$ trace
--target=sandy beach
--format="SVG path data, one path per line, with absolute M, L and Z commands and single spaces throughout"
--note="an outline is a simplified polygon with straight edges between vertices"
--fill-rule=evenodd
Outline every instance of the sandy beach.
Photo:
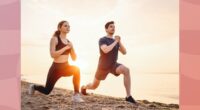
M 82 96 L 82 98 L 86 101 L 83 103 L 74 103 L 71 101 L 71 97 L 73 93 L 73 91 L 64 89 L 56 88 L 54 88 L 52 92 L 48 95 L 44 95 L 36 91 L 34 95 L 28 95 L 28 88 L 30 83 L 29 82 L 21 81 L 21 109 L 24 110 L 177 110 L 179 109 L 179 105 L 175 104 L 167 104 L 156 102 L 150 102 L 146 100 L 137 100 L 140 106 L 136 106 L 125 101 L 124 98 L 118 98 L 107 96 L 100 95 L 96 94 L 91 94 L 87 96 Z

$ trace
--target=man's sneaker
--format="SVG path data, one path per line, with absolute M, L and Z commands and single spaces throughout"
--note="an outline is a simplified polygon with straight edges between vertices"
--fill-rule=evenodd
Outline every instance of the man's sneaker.
M 72 96 L 72 101 L 75 102 L 83 102 L 85 101 L 81 98 L 80 94 L 76 94 Z
M 81 93 L 84 95 L 88 95 L 87 91 L 86 93 L 86 88 L 85 90 L 83 85 L 81 88 Z
M 28 92 L 29 95 L 33 95 L 35 91 L 34 85 L 35 86 L 34 84 L 30 84 Z
M 135 104 L 137 104 L 137 103 L 132 96 L 128 96 L 130 97 L 126 97 L 125 100 L 128 102 Z

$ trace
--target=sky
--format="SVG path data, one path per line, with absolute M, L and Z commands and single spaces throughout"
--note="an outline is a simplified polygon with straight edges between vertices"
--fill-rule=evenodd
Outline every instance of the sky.
M 76 52 L 78 56 L 78 60 L 75 62 L 70 61 L 71 64 L 79 65 L 83 74 L 91 74 L 92 77 L 95 72 L 98 64 L 99 52 L 98 39 L 106 35 L 104 26 L 107 21 L 115 21 L 116 30 L 115 34 L 121 36 L 122 43 L 124 44 L 127 49 L 127 55 L 119 55 L 118 63 L 119 62 L 130 68 L 131 73 L 138 74 L 142 73 L 153 74 L 179 74 L 179 0 L 21 0 L 21 59 L 22 67 L 21 69 L 22 75 L 40 74 L 45 76 L 47 74 L 48 70 L 52 63 L 52 58 L 50 57 L 49 48 L 50 40 L 57 27 L 58 22 L 62 20 L 67 20 L 71 27 L 70 33 L 68 34 L 68 38 L 73 44 Z M 172 79 L 168 82 L 175 82 L 178 89 L 178 78 Z
M 52 60 L 49 54 L 49 43 L 53 33 L 56 29 L 58 22 L 62 20 L 68 20 L 71 26 L 71 31 L 68 38 L 73 42 L 76 51 L 78 55 L 78 60 L 89 69 L 94 68 L 96 69 L 96 65 L 98 62 L 99 53 L 98 46 L 98 39 L 106 35 L 104 28 L 105 22 L 112 20 L 116 22 L 116 34 L 122 36 L 122 41 L 126 47 L 128 54 L 125 56 L 120 55 L 119 60 L 123 63 L 133 67 L 136 72 L 145 72 L 174 73 L 178 73 L 179 34 L 178 31 L 178 0 L 108 0 L 69 0 L 59 0 L 59 2 L 55 0 L 22 0 L 22 14 L 21 19 L 22 37 L 21 41 L 22 45 L 22 52 L 24 52 L 22 60 L 23 60 L 22 64 L 28 66 L 25 62 L 33 59 L 31 58 L 42 59 L 48 61 Z M 33 51 L 31 51 L 25 47 L 32 47 Z M 41 49 L 33 49 L 37 47 Z

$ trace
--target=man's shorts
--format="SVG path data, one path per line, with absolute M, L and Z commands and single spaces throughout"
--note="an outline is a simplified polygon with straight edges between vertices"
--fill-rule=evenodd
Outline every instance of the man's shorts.
M 108 73 L 111 73 L 116 76 L 118 76 L 120 75 L 116 73 L 117 66 L 118 67 L 122 64 L 118 63 L 115 63 L 115 64 L 110 67 L 111 68 L 106 69 L 102 69 L 98 67 L 97 72 L 96 70 L 95 78 L 99 80 L 105 80 L 106 76 L 107 78 Z

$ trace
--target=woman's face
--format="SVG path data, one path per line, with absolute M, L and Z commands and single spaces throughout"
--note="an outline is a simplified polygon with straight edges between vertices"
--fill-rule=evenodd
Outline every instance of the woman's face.
M 64 22 L 60 28 L 60 32 L 67 33 L 69 33 L 70 29 L 70 26 L 68 22 Z

